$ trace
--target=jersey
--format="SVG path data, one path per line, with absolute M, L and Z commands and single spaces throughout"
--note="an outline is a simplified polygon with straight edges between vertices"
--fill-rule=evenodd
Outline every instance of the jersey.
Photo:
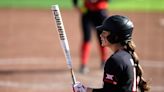
M 130 54 L 124 50 L 120 50 L 116 52 L 112 55 L 111 56 L 107 61 L 104 68 L 104 73 L 103 80 L 104 84 L 102 89 L 94 89 L 93 92 L 136 92 L 137 88 L 136 90 L 136 82 L 137 84 L 136 77 L 136 71 L 133 60 Z

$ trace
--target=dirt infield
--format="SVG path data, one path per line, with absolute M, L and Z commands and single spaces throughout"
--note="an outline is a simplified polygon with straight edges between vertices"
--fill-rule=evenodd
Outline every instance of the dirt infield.
M 65 62 L 65 60 L 62 49 L 61 49 L 55 25 L 53 19 L 52 14 L 50 10 L 26 10 L 4 9 L 0 9 L 0 91 L 3 92 L 72 92 L 71 83 L 71 78 Z M 152 86 L 151 92 L 164 92 L 164 80 L 162 79 L 164 75 L 164 40 L 164 13 L 132 12 L 110 12 L 110 15 L 117 14 L 121 14 L 129 16 L 133 21 L 135 26 L 134 35 L 134 40 L 137 46 L 137 51 L 140 57 L 145 72 L 144 76 L 149 79 Z M 62 15 L 64 24 L 68 38 L 74 67 L 75 73 L 79 81 L 81 81 L 86 85 L 93 87 L 101 87 L 102 81 L 101 82 L 103 70 L 99 70 L 99 58 L 96 42 L 93 36 L 92 51 L 90 57 L 90 62 L 88 62 L 88 66 L 90 69 L 90 73 L 86 75 L 82 75 L 77 72 L 80 60 L 79 59 L 79 51 L 81 39 L 80 27 L 79 20 L 79 14 L 72 10 L 62 10 Z

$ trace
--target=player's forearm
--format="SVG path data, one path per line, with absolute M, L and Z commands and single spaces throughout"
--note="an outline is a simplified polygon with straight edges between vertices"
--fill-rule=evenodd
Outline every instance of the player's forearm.
M 94 90 L 91 88 L 87 88 L 87 92 L 92 92 Z
M 103 92 L 103 89 L 102 88 L 98 89 L 91 88 L 87 88 L 87 92 Z

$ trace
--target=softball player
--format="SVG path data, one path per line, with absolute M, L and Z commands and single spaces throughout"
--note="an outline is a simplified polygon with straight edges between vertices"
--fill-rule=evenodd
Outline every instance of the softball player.
M 108 0 L 82 0 L 83 2 L 83 6 L 78 5 L 78 1 L 80 0 L 73 0 L 74 7 L 80 12 L 81 16 L 81 23 L 83 36 L 83 40 L 81 48 L 81 61 L 80 72 L 82 73 L 86 73 L 88 70 L 88 68 L 86 68 L 87 62 L 89 57 L 90 49 L 90 45 L 91 35 L 92 31 L 91 33 L 91 28 L 96 28 L 96 26 L 101 25 L 103 20 L 108 16 L 107 10 L 108 6 Z M 107 58 L 106 51 L 107 51 L 105 47 L 102 47 L 100 44 L 99 47 L 100 45 L 101 59 L 101 68 L 103 68 L 106 60 Z M 100 36 L 99 38 L 100 33 L 97 32 L 97 37 L 100 43 Z
M 107 59 L 104 69 L 103 83 L 103 88 L 96 89 L 83 86 L 80 82 L 76 83 L 73 87 L 75 92 L 137 92 L 138 88 L 141 92 L 144 92 L 148 90 L 149 89 L 147 83 L 143 78 L 142 76 L 142 72 L 143 72 L 140 65 L 139 64 L 139 60 L 136 53 L 135 52 L 135 47 L 133 42 L 132 39 L 133 23 L 127 17 L 118 15 L 114 15 L 114 16 L 109 17 L 104 21 L 102 25 L 97 27 L 97 30 L 101 32 L 101 34 L 100 35 L 102 44 L 101 45 L 106 47 L 110 47 L 113 52 L 109 59 Z

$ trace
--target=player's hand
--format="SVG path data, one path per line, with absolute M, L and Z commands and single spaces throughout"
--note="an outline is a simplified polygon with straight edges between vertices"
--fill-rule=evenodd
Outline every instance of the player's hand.
M 87 87 L 85 87 L 82 83 L 78 82 L 76 82 L 73 86 L 73 88 L 74 92 L 87 92 Z

